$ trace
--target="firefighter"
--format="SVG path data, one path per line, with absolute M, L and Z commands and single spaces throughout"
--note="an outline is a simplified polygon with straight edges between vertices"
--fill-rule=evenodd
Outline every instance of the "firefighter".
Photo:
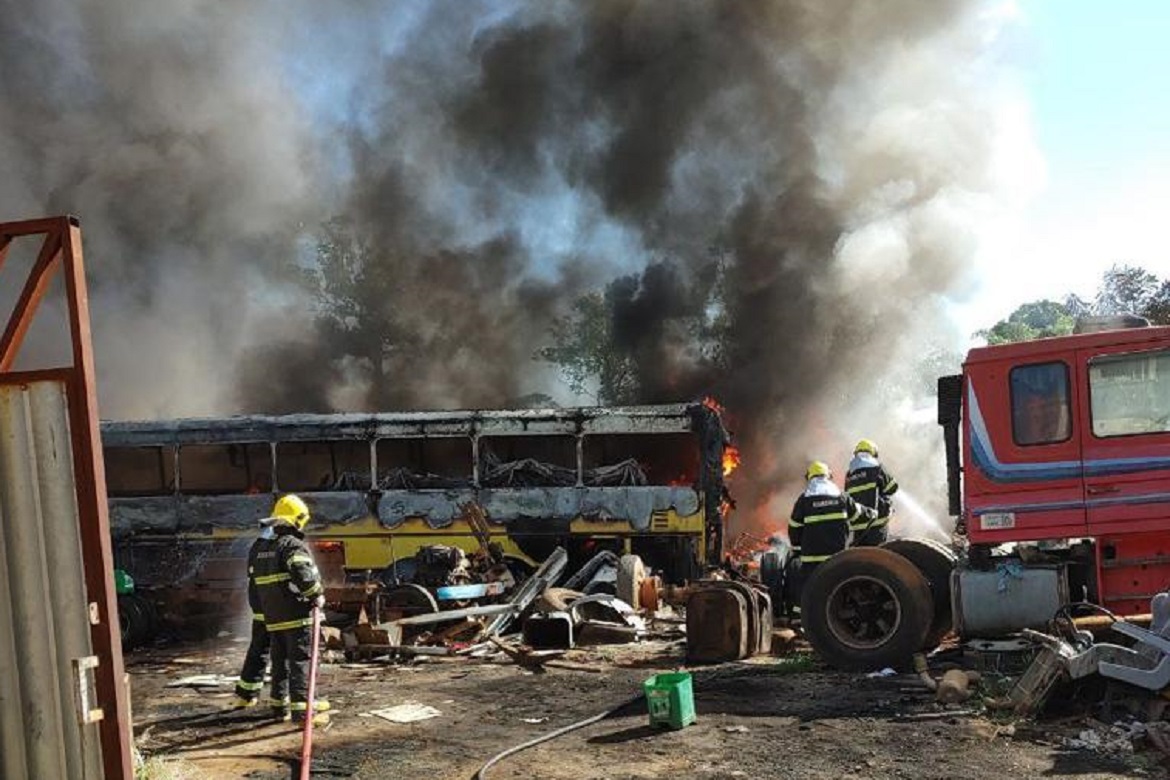
M 259 602 L 257 590 L 249 585 L 248 592 L 249 606 L 252 612 L 251 639 L 235 690 L 235 698 L 231 705 L 231 709 L 242 709 L 254 706 L 259 700 L 269 656 L 270 643 L 262 609 Z M 261 539 L 274 539 L 273 518 L 269 517 L 260 521 L 261 529 L 257 542 Z
M 812 461 L 806 471 L 806 488 L 796 501 L 788 524 L 790 540 L 797 563 L 792 572 L 793 587 L 788 595 L 792 616 L 799 616 L 801 592 L 803 586 L 817 566 L 850 545 L 851 525 L 862 518 L 868 519 L 874 517 L 874 512 L 858 504 L 832 481 L 831 471 L 823 461 Z
M 303 530 L 311 518 L 308 507 L 297 495 L 288 494 L 276 501 L 272 514 L 273 537 L 257 539 L 249 554 L 250 588 L 261 609 L 271 645 L 272 673 L 272 701 L 274 714 L 282 720 L 302 721 L 308 716 L 307 694 L 312 632 L 312 609 L 324 606 L 323 585 L 319 572 L 305 543 Z M 314 724 L 323 725 L 329 721 L 328 701 L 319 699 L 315 703 Z
M 873 520 L 861 519 L 853 522 L 851 529 L 854 534 L 853 546 L 879 546 L 887 540 L 889 519 L 891 512 L 891 497 L 898 491 L 898 484 L 883 467 L 878 458 L 878 448 L 872 440 L 861 439 L 854 448 L 854 452 L 845 481 L 846 493 L 859 503 L 876 511 L 876 516 Z

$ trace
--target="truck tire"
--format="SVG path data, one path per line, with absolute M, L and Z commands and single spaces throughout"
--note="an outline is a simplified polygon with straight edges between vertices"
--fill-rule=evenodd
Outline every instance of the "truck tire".
M 956 566 L 957 558 L 953 551 L 937 541 L 925 539 L 897 539 L 886 542 L 882 547 L 900 555 L 910 561 L 927 579 L 934 602 L 934 611 L 923 649 L 932 649 L 938 645 L 942 638 L 953 630 L 953 620 L 951 598 L 951 576 Z
M 619 561 L 616 582 L 616 597 L 637 610 L 642 581 L 646 578 L 645 566 L 639 555 L 623 555 Z
M 149 613 L 144 601 L 135 594 L 126 594 L 118 597 L 118 604 L 121 638 L 124 649 L 130 650 L 140 646 L 152 637 Z
M 784 560 L 780 553 L 774 550 L 770 550 L 763 553 L 760 559 L 760 579 L 762 584 L 771 591 L 781 589 L 784 579 Z
M 846 671 L 865 671 L 890 667 L 905 667 L 922 647 L 931 623 L 934 607 L 929 585 L 925 577 L 911 562 L 888 550 L 870 547 L 845 550 L 817 567 L 802 587 L 801 606 L 802 629 L 814 649 L 830 665 Z
M 782 554 L 774 550 L 770 550 L 763 553 L 760 560 L 760 577 L 761 583 L 768 591 L 772 605 L 773 615 L 781 615 L 785 612 L 783 606 L 786 563 Z

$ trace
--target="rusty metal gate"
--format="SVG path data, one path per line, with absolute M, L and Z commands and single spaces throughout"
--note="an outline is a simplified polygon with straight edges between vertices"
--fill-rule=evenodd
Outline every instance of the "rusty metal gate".
M 59 218 L 0 224 L 0 269 L 14 243 L 41 240 L 40 248 L 0 339 L 0 778 L 131 778 L 130 715 L 121 651 L 95 393 L 94 373 L 80 230 L 76 218 Z M 67 366 L 17 372 L 11 369 L 38 307 L 58 269 L 63 271 L 72 361 Z

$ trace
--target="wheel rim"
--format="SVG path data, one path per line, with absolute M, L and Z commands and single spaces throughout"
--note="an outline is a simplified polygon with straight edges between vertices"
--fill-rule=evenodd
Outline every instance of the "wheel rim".
M 857 576 L 841 582 L 831 592 L 826 604 L 827 626 L 838 642 L 851 648 L 861 650 L 872 649 L 882 646 L 897 632 L 902 620 L 901 604 L 890 587 L 880 580 L 867 576 Z

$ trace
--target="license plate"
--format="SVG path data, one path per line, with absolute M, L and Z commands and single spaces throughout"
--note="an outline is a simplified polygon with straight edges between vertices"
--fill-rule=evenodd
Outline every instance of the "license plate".
M 981 516 L 981 528 L 984 530 L 992 530 L 1011 529 L 1015 527 L 1016 523 L 1015 513 L 1008 513 L 988 513 Z

